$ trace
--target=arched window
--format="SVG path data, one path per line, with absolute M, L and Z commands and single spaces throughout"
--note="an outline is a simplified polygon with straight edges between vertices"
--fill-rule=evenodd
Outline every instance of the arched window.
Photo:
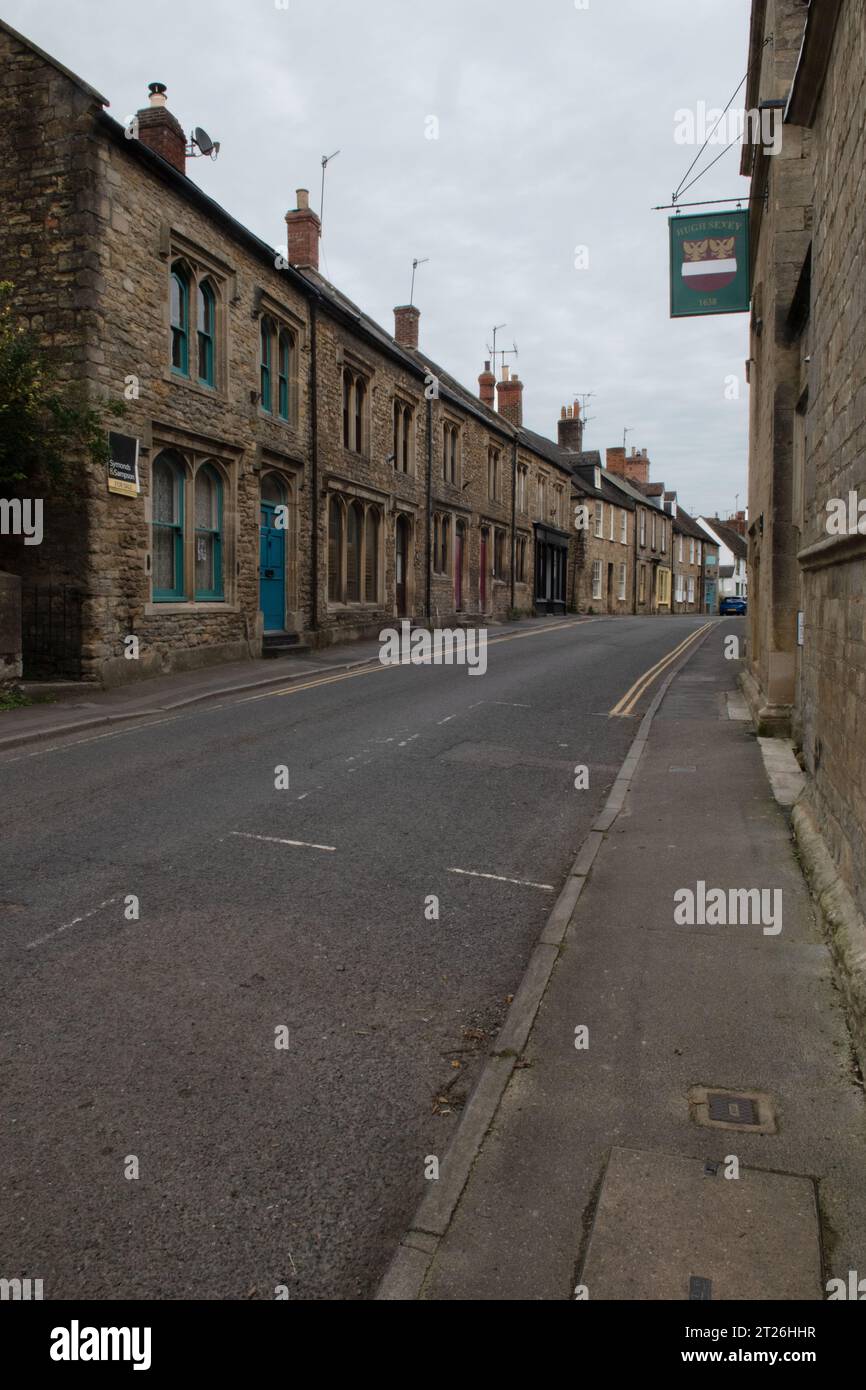
M 448 572 L 448 559 L 450 543 L 450 517 L 443 517 L 441 523 L 440 541 L 441 543 L 440 572 L 444 574 Z
M 172 266 L 170 287 L 171 295 L 171 366 L 173 371 L 186 377 L 189 373 L 189 280 L 185 270 L 179 261 Z
M 346 542 L 346 602 L 358 602 L 361 597 L 361 559 L 363 524 L 363 511 L 360 503 L 354 502 L 348 507 Z
M 353 378 L 348 369 L 344 369 L 342 381 L 343 387 L 343 442 L 345 447 L 350 448 L 352 443 L 351 436 L 351 428 L 352 414 L 351 416 Z
M 194 491 L 195 499 L 195 599 L 200 600 L 218 600 L 223 598 L 222 539 L 223 492 L 221 479 L 212 465 L 203 465 L 196 474 Z
M 339 602 L 341 598 L 341 573 L 343 534 L 343 517 L 342 506 L 337 496 L 332 496 L 329 506 L 328 555 L 328 597 L 330 602 Z
M 153 601 L 177 601 L 185 597 L 183 532 L 184 522 L 184 470 L 181 461 L 169 452 L 163 452 L 154 460 L 152 476 L 152 521 Z
M 363 453 L 363 418 L 366 389 L 366 384 L 362 378 L 357 378 L 355 382 L 354 399 L 354 437 L 353 446 L 356 452 Z
M 280 418 L 286 421 L 290 420 L 290 385 L 292 376 L 294 341 L 292 335 L 286 330 L 282 330 L 279 335 L 278 344 L 278 413 Z
M 372 507 L 367 510 L 366 523 L 365 552 L 365 602 L 374 603 L 379 601 L 379 560 L 381 525 L 380 512 Z
M 198 314 L 197 322 L 198 342 L 198 375 L 200 383 L 213 387 L 215 383 L 215 341 L 216 299 L 214 290 L 208 279 L 199 283 L 197 304 Z
M 274 329 L 273 322 L 266 317 L 261 320 L 260 333 L 260 384 L 261 406 L 262 410 L 268 413 L 272 413 L 271 389 L 271 367 L 272 341 Z

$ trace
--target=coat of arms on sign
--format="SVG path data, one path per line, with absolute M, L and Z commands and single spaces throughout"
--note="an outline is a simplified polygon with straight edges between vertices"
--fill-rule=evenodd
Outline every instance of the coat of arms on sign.
M 706 238 L 699 240 L 686 240 L 682 241 L 683 257 L 681 272 L 684 284 L 691 290 L 701 293 L 713 292 L 721 289 L 733 281 L 737 272 L 737 261 L 735 255 L 735 237 L 723 238 Z

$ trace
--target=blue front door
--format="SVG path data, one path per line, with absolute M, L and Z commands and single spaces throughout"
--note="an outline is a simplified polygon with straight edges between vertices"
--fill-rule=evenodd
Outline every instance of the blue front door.
M 283 631 L 285 623 L 285 530 L 275 527 L 276 505 L 269 502 L 261 501 L 260 547 L 260 605 L 264 621 L 264 631 Z

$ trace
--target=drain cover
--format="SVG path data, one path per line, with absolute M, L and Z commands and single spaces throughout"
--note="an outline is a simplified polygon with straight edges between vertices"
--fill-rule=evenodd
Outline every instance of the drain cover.
M 698 1124 L 712 1128 L 756 1133 L 773 1134 L 777 1129 L 774 1108 L 770 1096 L 757 1091 L 725 1089 L 720 1087 L 695 1086 L 690 1089 L 688 1097 L 691 1117 Z
M 700 1276 L 691 1276 L 689 1283 L 689 1301 L 711 1301 L 711 1297 L 712 1283 L 710 1279 Z
M 751 1126 L 759 1125 L 754 1102 L 746 1097 L 725 1095 L 720 1093 L 710 1093 L 708 1097 L 709 1116 L 711 1120 L 719 1122 Z

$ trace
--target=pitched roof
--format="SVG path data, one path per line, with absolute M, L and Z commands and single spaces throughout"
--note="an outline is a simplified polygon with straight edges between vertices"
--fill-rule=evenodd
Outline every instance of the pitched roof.
M 713 517 L 703 517 L 702 519 L 713 531 L 724 545 L 732 552 L 736 559 L 745 560 L 748 554 L 748 547 L 744 538 L 734 529 Z
M 677 513 L 672 519 L 673 529 L 693 538 L 712 545 L 712 540 L 683 507 L 678 504 Z

